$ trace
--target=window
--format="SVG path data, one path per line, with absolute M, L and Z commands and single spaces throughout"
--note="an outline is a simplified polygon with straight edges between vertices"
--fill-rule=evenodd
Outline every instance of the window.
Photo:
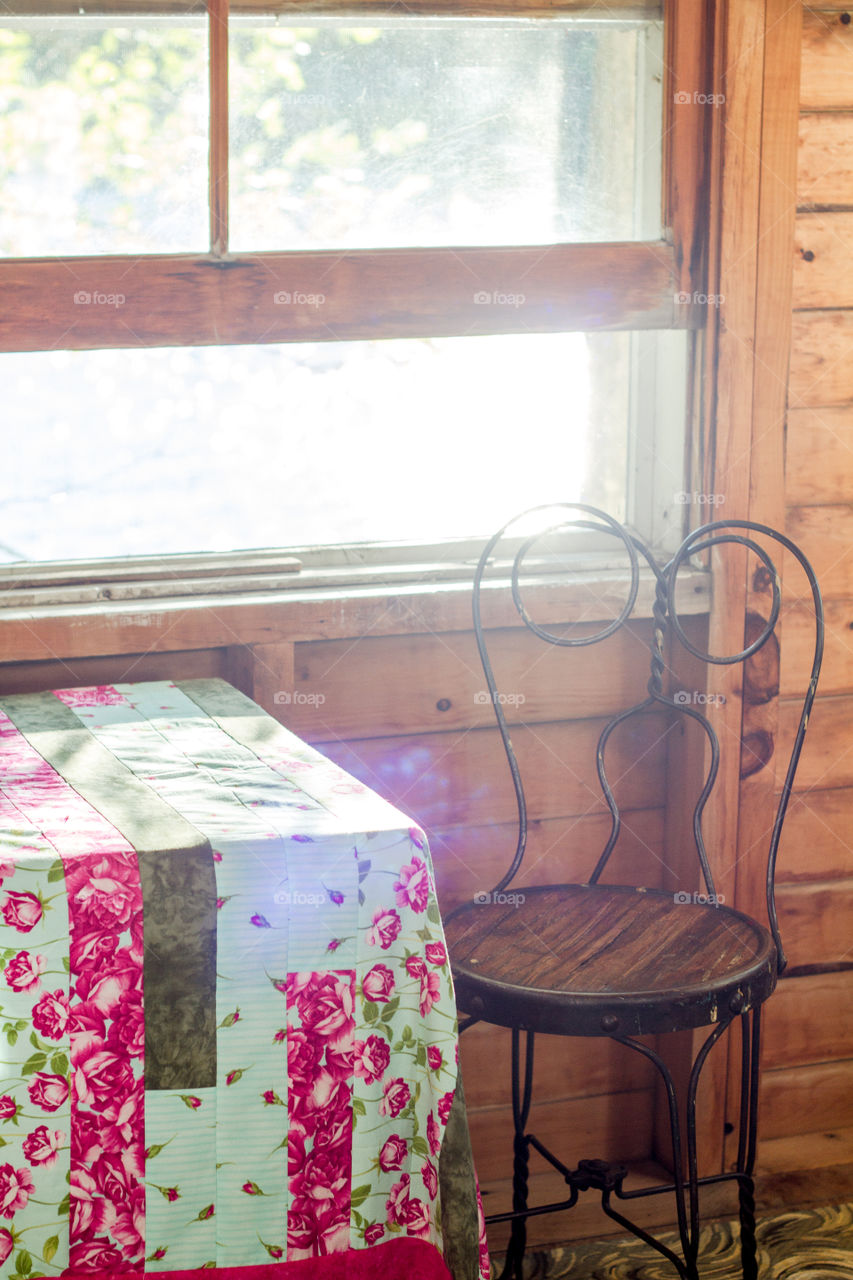
M 582 10 L 568 0 L 544 17 L 522 18 L 485 3 L 463 20 L 434 0 L 393 19 L 369 8 L 337 19 L 324 6 L 285 17 L 269 8 L 223 14 L 139 13 L 35 13 L 30 0 L 0 24 L 0 114 L 6 199 L 0 215 L 0 286 L 9 301 L 0 329 L 4 399 L 20 445 L 0 499 L 0 557 L 30 560 L 356 542 L 427 542 L 482 534 L 519 504 L 574 498 L 601 504 L 666 543 L 681 522 L 674 496 L 683 486 L 688 332 L 698 319 L 681 286 L 701 282 L 701 242 L 682 183 L 678 209 L 669 198 L 673 168 L 701 125 L 696 111 L 673 112 L 673 31 L 656 8 L 619 3 Z M 670 156 L 661 215 L 661 156 Z

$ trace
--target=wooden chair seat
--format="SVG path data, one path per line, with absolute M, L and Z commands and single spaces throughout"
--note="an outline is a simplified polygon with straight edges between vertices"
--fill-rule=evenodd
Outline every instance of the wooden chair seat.
M 569 1035 L 641 1035 L 710 1025 L 751 1008 L 768 997 L 777 982 L 777 955 L 771 935 L 762 925 L 733 909 L 659 890 L 592 884 L 570 884 L 561 886 L 519 887 L 486 902 L 473 902 L 452 915 L 445 925 L 459 1009 L 481 1020 L 524 1030 Z

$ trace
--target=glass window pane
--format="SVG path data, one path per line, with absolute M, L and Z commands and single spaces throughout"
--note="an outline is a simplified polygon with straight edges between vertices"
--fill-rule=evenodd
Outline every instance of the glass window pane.
M 487 534 L 524 505 L 579 498 L 624 516 L 629 415 L 629 333 L 604 333 L 325 343 L 243 347 L 3 354 L 0 365 L 7 419 L 16 423 L 16 447 L 0 474 L 0 555 L 4 559 L 55 559 L 382 540 L 427 540 Z
M 0 255 L 33 256 L 204 251 L 208 244 L 207 185 L 208 132 L 207 23 L 189 18 L 117 26 L 114 19 L 74 19 L 0 20 Z
M 660 233 L 661 73 L 662 23 L 650 20 L 627 22 L 447 20 L 410 18 L 375 26 L 284 24 L 261 28 L 232 23 L 230 67 L 232 247 L 236 250 L 531 243 L 657 238 Z

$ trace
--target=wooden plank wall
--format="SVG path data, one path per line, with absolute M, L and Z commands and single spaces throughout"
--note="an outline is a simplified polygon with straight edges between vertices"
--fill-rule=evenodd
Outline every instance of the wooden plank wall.
M 443 910 L 495 884 L 513 855 L 516 838 L 514 794 L 471 633 L 297 644 L 293 684 L 302 701 L 293 705 L 289 725 L 344 766 L 419 818 L 427 829 L 435 863 Z M 528 632 L 502 628 L 490 633 L 499 688 L 522 701 L 504 707 L 514 727 L 513 742 L 528 786 L 533 822 L 528 871 L 517 886 L 530 877 L 557 880 L 589 873 L 608 827 L 594 771 L 595 741 L 604 716 L 642 696 L 647 676 L 644 643 L 648 625 L 609 641 L 609 659 L 593 650 L 565 651 L 546 649 Z M 546 1132 L 571 1165 L 580 1146 L 603 1156 L 648 1157 L 652 1120 L 651 1075 L 644 1061 L 613 1045 L 541 1040 L 537 1052 L 537 1089 L 531 1121 L 534 1131 Z M 475 1155 L 488 1209 L 508 1207 L 509 1034 L 495 1028 L 475 1026 L 463 1036 L 461 1054 Z M 638 728 L 643 764 L 623 778 L 623 801 L 630 810 L 616 871 L 639 873 L 648 844 L 659 846 L 663 827 L 665 744 L 655 745 L 655 727 Z M 535 1235 L 565 1232 L 565 1221 L 542 1219 Z M 655 863 L 644 879 L 659 882 L 661 867 Z M 625 1150 L 625 1115 L 635 1116 Z M 308 700 L 319 692 L 327 698 L 319 709 Z
M 111 681 L 222 676 L 242 688 L 282 722 L 416 818 L 428 830 L 443 910 L 495 883 L 515 852 L 516 816 L 511 782 L 471 631 L 439 630 L 420 634 L 346 636 L 340 639 L 274 640 L 258 645 L 0 664 L 0 692 L 14 692 Z M 648 676 L 647 644 L 652 623 L 641 621 L 593 650 L 553 650 L 499 616 L 489 633 L 500 687 L 519 700 L 508 707 L 516 750 L 530 787 L 531 829 L 527 877 L 556 881 L 589 874 L 609 830 L 594 768 L 596 737 L 606 715 L 643 697 Z M 654 1084 L 648 1062 L 611 1042 L 539 1041 L 533 1123 L 571 1162 L 589 1155 L 647 1161 L 652 1151 Z M 632 730 L 632 742 L 614 743 L 613 767 L 626 817 L 610 878 L 633 877 L 638 883 L 661 884 L 665 868 L 647 850 L 663 845 L 667 742 L 658 724 L 649 722 Z M 489 1208 L 508 1202 L 511 1155 L 509 1120 L 509 1036 L 494 1028 L 474 1027 L 463 1036 L 461 1057 L 479 1177 Z M 533 1220 L 530 1240 L 546 1240 L 608 1229 L 592 1199 L 577 1216 Z M 668 1220 L 669 1205 L 650 1204 L 643 1219 Z M 551 1175 L 544 1174 L 545 1196 L 563 1198 Z
M 785 482 L 786 525 L 789 535 L 800 543 L 815 566 L 827 604 L 828 636 L 822 688 L 810 727 L 810 740 L 782 845 L 778 878 L 781 928 L 792 972 L 767 1007 L 760 1166 L 769 1172 L 853 1164 L 853 1021 L 849 1013 L 853 988 L 853 735 L 853 379 L 853 22 L 840 4 L 804 13 L 794 275 L 794 309 L 788 400 Z M 808 607 L 791 603 L 786 616 L 780 689 L 780 726 L 793 726 L 810 661 Z

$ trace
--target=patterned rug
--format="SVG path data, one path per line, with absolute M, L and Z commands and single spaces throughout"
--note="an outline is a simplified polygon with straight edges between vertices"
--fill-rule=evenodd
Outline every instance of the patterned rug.
M 761 1280 L 853 1280 L 853 1203 L 834 1206 L 788 1211 L 760 1219 L 757 1225 L 758 1267 Z M 676 1272 L 667 1260 L 632 1237 L 620 1237 L 602 1241 L 580 1242 L 546 1252 L 532 1252 L 525 1261 L 525 1280 L 677 1280 Z M 710 1223 L 701 1230 L 699 1268 L 702 1280 L 736 1280 L 741 1274 L 739 1250 L 739 1226 L 735 1220 Z M 663 1235 L 663 1241 L 677 1251 L 677 1235 Z M 492 1275 L 499 1275 L 504 1258 L 493 1258 Z

